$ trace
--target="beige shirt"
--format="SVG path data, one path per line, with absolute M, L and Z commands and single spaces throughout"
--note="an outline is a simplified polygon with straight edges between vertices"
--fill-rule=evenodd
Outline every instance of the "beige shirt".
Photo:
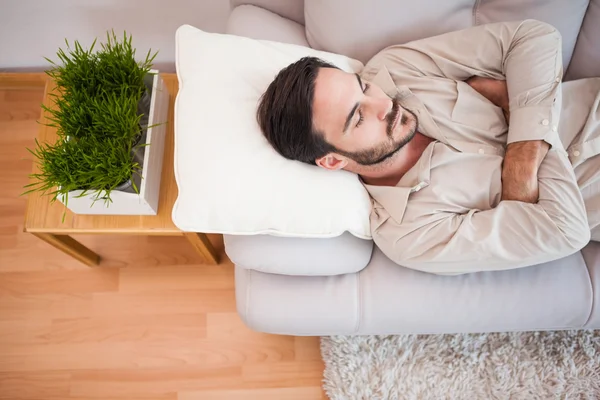
M 528 20 L 484 25 L 385 49 L 366 65 L 361 77 L 377 84 L 390 96 L 400 95 L 402 106 L 415 112 L 419 120 L 418 131 L 435 139 L 426 149 L 416 165 L 393 187 L 365 185 L 373 200 L 371 227 L 375 243 L 391 259 L 402 266 L 438 274 L 457 274 L 477 271 L 510 269 L 533 265 L 561 258 L 580 250 L 591 238 L 583 198 L 566 148 L 575 148 L 570 157 L 592 157 L 599 150 L 584 146 L 592 135 L 600 136 L 600 128 L 583 136 L 580 130 L 572 130 L 564 137 L 559 137 L 562 83 L 561 37 L 554 27 L 538 21 Z M 500 201 L 502 189 L 501 174 L 505 146 L 513 141 L 544 140 L 552 146 L 539 169 L 539 202 L 535 204 L 512 201 Z M 507 80 L 510 108 L 510 124 L 506 123 L 502 111 L 463 81 L 474 75 Z

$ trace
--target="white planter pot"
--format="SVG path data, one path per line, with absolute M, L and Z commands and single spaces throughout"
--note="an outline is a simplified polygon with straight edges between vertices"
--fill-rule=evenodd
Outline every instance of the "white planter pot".
M 169 101 L 169 93 L 157 70 L 152 70 L 153 75 L 148 75 L 147 79 L 151 80 L 152 86 L 148 124 L 149 128 L 145 132 L 145 143 L 141 176 L 141 182 L 134 177 L 139 190 L 139 194 L 127 189 L 111 191 L 112 203 L 102 199 L 94 201 L 97 195 L 96 193 L 88 192 L 85 196 L 79 197 L 83 191 L 79 190 L 68 192 L 68 202 L 62 195 L 57 198 L 75 214 L 110 215 L 156 215 L 158 211 L 158 206 L 166 129 Z

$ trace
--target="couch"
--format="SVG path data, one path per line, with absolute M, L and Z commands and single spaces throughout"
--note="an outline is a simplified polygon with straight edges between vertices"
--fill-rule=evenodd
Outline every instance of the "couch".
M 244 322 L 254 330 L 270 333 L 300 335 L 420 334 L 581 329 L 600 329 L 600 243 L 591 243 L 580 252 L 553 262 L 514 270 L 449 276 L 427 274 L 394 264 L 369 241 L 345 234 L 332 239 L 305 239 L 268 236 L 224 236 L 227 255 L 234 261 L 237 309 Z M 350 56 L 366 63 L 375 53 L 388 46 L 490 22 L 533 18 L 553 24 L 562 33 L 565 80 L 600 75 L 600 0 L 424 0 L 420 2 L 401 0 L 231 0 L 232 10 L 227 26 L 227 33 L 250 37 L 298 44 Z

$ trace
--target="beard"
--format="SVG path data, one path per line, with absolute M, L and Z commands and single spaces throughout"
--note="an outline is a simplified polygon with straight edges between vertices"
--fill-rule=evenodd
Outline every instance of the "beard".
M 400 111 L 399 97 L 392 98 L 392 111 L 386 117 L 387 126 L 386 131 L 388 140 L 372 148 L 355 152 L 349 152 L 338 149 L 335 149 L 336 152 L 351 159 L 361 166 L 372 166 L 383 162 L 393 156 L 414 138 L 416 134 L 418 125 L 418 120 L 415 113 L 405 108 L 406 113 L 403 113 L 402 117 L 398 124 L 403 127 L 408 126 L 408 134 L 403 138 L 397 141 L 394 138 L 393 125 Z

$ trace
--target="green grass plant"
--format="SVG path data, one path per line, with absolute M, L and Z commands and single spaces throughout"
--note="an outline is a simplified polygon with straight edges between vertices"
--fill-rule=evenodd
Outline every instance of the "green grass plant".
M 26 186 L 25 194 L 38 191 L 51 196 L 51 202 L 56 201 L 59 196 L 67 202 L 67 193 L 76 190 L 83 190 L 82 195 L 92 194 L 95 200 L 105 200 L 107 204 L 111 202 L 111 192 L 120 185 L 133 180 L 134 174 L 141 175 L 141 165 L 132 157 L 133 146 L 143 146 L 143 143 L 137 143 L 145 126 L 140 125 L 143 115 L 138 106 L 143 96 L 151 96 L 146 81 L 157 53 L 148 52 L 142 61 L 137 61 L 131 37 L 124 33 L 120 40 L 113 31 L 107 33 L 106 41 L 98 47 L 96 39 L 87 50 L 76 40 L 72 46 L 66 41 L 66 49 L 59 49 L 57 53 L 58 61 L 48 60 L 52 67 L 46 72 L 56 85 L 56 91 L 51 94 L 52 102 L 50 107 L 42 106 L 47 116 L 47 125 L 56 128 L 57 140 L 53 143 L 36 143 L 35 149 L 29 149 L 39 166 L 39 172 L 31 175 L 32 182 Z M 135 192 L 139 193 L 138 188 L 133 184 Z

